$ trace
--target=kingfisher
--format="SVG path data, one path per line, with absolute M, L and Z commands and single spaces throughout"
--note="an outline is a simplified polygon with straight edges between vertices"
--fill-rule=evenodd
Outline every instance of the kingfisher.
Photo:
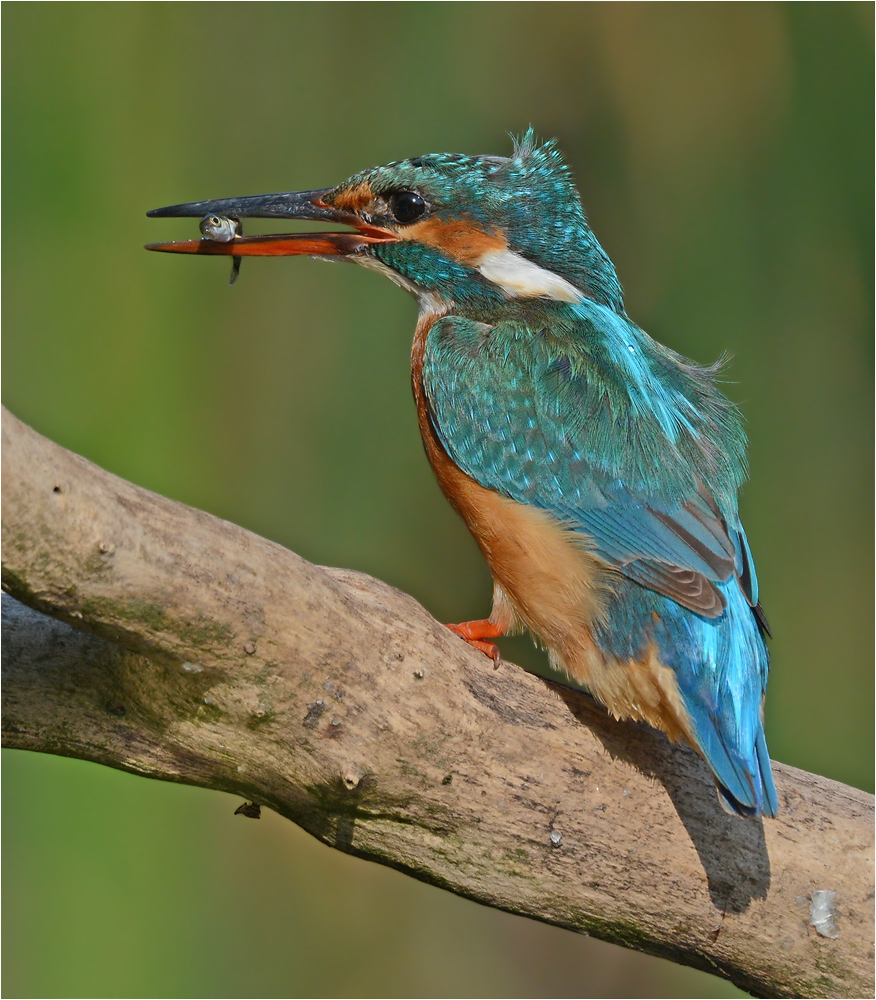
M 710 767 L 724 810 L 744 816 L 776 816 L 778 804 L 764 732 L 763 705 L 768 674 L 767 621 L 760 604 L 753 557 L 738 514 L 738 492 L 747 475 L 746 437 L 740 412 L 718 389 L 720 365 L 700 366 L 654 340 L 628 317 L 616 269 L 588 224 L 577 188 L 554 140 L 540 144 L 531 127 L 507 155 L 426 154 L 361 171 L 333 188 L 187 203 L 150 211 L 152 217 L 280 218 L 334 223 L 350 230 L 150 243 L 147 250 L 242 256 L 304 255 L 355 262 L 384 275 L 418 299 L 419 313 L 412 349 L 412 387 L 424 449 L 443 493 L 465 522 L 489 565 L 494 584 L 491 617 L 448 627 L 497 661 L 494 639 L 524 627 L 548 650 L 552 664 L 585 688 L 618 719 L 642 721 L 695 748 Z

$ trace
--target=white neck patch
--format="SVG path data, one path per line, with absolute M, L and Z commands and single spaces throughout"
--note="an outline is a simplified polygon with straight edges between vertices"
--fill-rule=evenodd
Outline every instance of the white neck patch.
M 585 298 L 584 294 L 570 282 L 551 271 L 541 267 L 507 249 L 489 251 L 482 256 L 478 265 L 478 271 L 488 280 L 499 287 L 505 295 L 511 298 L 523 298 L 542 297 L 565 302 L 579 303 Z

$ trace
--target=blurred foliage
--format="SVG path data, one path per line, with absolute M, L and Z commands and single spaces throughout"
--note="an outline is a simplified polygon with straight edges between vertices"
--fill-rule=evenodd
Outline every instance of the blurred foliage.
M 331 185 L 361 167 L 428 151 L 508 152 L 508 137 L 532 122 L 543 136 L 557 135 L 578 179 L 594 228 L 619 267 L 631 316 L 659 339 L 702 362 L 732 353 L 728 390 L 749 418 L 752 475 L 741 505 L 775 637 L 766 719 L 771 751 L 780 760 L 862 787 L 872 787 L 871 503 L 872 241 L 872 6 L 868 4 L 16 3 L 2 6 L 5 265 L 5 404 L 41 432 L 137 483 L 245 525 L 317 561 L 366 570 L 414 594 L 443 621 L 479 616 L 488 610 L 489 576 L 473 544 L 437 490 L 420 447 L 407 378 L 415 303 L 373 273 L 306 260 L 244 261 L 241 280 L 229 291 L 227 262 L 145 254 L 143 242 L 197 235 L 192 222 L 144 219 L 146 209 L 178 201 Z M 234 799 L 152 782 L 78 762 L 12 752 L 4 754 L 5 995 L 12 996 L 740 996 L 721 980 L 483 908 L 325 848 L 270 812 L 257 824 L 233 816 Z M 513 640 L 505 652 L 529 666 L 541 662 L 524 640 Z

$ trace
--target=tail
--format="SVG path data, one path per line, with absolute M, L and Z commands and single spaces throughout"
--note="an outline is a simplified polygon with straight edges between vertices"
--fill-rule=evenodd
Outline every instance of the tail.
M 622 662 L 640 661 L 656 643 L 659 662 L 672 670 L 687 717 L 682 728 L 711 769 L 723 809 L 742 816 L 777 815 L 778 803 L 763 727 L 762 707 L 769 665 L 768 655 L 758 618 L 735 577 L 717 585 L 727 600 L 723 615 L 708 619 L 630 580 L 618 579 L 603 624 L 593 628 L 598 648 Z
M 712 770 L 721 805 L 726 811 L 743 816 L 777 816 L 778 802 L 764 731 L 762 709 L 769 665 L 767 652 L 758 616 L 748 603 L 736 580 L 732 579 L 721 587 L 727 600 L 726 610 L 720 618 L 708 620 L 687 612 L 688 654 L 676 668 L 679 686 L 692 723 L 697 747 Z
M 699 749 L 712 771 L 720 804 L 726 812 L 746 817 L 755 817 L 762 814 L 774 818 L 778 812 L 778 800 L 773 778 L 770 759 L 762 726 L 757 731 L 752 754 L 746 760 L 732 748 L 727 747 L 714 727 L 700 724 L 696 727 L 700 742 Z

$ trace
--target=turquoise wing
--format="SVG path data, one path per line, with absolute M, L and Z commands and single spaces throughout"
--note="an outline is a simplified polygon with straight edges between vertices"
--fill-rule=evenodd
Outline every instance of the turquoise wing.
M 703 369 L 671 370 L 672 380 L 661 379 L 668 357 L 636 327 L 606 309 L 602 327 L 586 314 L 577 323 L 547 332 L 513 320 L 491 325 L 453 316 L 438 321 L 428 335 L 422 377 L 436 434 L 455 463 L 480 484 L 521 502 L 542 507 L 587 535 L 596 552 L 629 578 L 708 618 L 721 615 L 727 603 L 719 584 L 737 576 L 750 605 L 757 605 L 757 583 L 747 543 L 736 513 L 736 491 L 744 475 L 744 437 L 738 415 L 716 389 L 709 390 Z M 629 364 L 618 370 L 605 346 L 606 332 L 632 341 L 639 369 L 648 366 L 647 393 L 634 391 L 643 378 Z M 731 442 L 719 442 L 729 426 Z M 674 411 L 681 415 L 673 421 L 666 417 Z M 650 346 L 654 358 L 642 357 Z

